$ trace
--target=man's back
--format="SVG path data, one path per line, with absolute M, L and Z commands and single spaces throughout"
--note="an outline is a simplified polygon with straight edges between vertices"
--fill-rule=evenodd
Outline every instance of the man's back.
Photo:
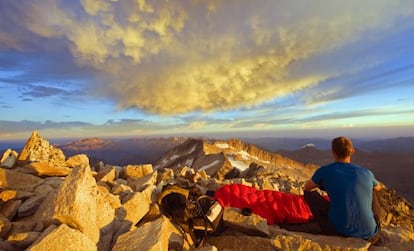
M 317 184 L 324 187 L 330 198 L 329 220 L 338 232 L 347 236 L 352 236 L 367 239 L 376 233 L 377 229 L 376 224 L 372 210 L 372 195 L 373 187 L 377 185 L 374 175 L 367 169 L 353 165 L 349 163 L 337 162 L 322 167 L 317 170 L 311 179 Z

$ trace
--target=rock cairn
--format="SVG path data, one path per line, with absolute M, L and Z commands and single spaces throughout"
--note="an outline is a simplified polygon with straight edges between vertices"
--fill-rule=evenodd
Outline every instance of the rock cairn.
M 35 130 L 20 153 L 10 149 L 3 154 L 0 164 L 0 250 L 106 250 L 250 250 L 414 250 L 413 206 L 392 190 L 387 189 L 382 192 L 381 198 L 384 214 L 380 246 L 372 246 L 366 241 L 354 238 L 332 237 L 285 230 L 276 225 L 267 225 L 265 220 L 256 215 L 244 216 L 239 209 L 225 207 L 223 215 L 225 230 L 218 235 L 207 236 L 204 245 L 196 248 L 190 237 L 160 211 L 157 198 L 165 184 L 174 184 L 196 187 L 201 191 L 215 190 L 224 184 L 241 183 L 263 189 L 278 189 L 296 181 L 265 177 L 264 173 L 272 176 L 272 172 L 264 172 L 262 167 L 254 165 L 248 171 L 250 179 L 240 178 L 229 180 L 209 176 L 206 172 L 184 167 L 177 169 L 164 168 L 155 171 L 151 164 L 128 165 L 123 167 L 100 163 L 96 166 L 90 167 L 88 156 L 81 154 L 66 158 L 61 150 L 54 147 Z M 259 172 L 267 182 L 258 182 L 253 176 Z M 273 173 L 277 173 L 276 166 Z

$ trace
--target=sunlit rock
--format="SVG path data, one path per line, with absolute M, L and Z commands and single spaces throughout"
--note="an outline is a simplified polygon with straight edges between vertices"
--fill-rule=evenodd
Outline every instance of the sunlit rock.
M 55 202 L 54 218 L 76 229 L 78 229 L 85 234 L 95 243 L 97 243 L 99 239 L 99 229 L 97 225 L 97 204 L 96 199 L 97 193 L 97 186 L 95 180 L 89 167 L 81 166 L 75 168 L 62 184 L 61 186 Z
M 18 154 L 17 152 L 11 149 L 7 149 L 3 154 L 1 159 L 0 162 L 0 167 L 11 168 L 14 166 L 17 160 Z
M 95 177 L 95 178 L 97 181 L 110 182 L 114 182 L 114 181 L 116 178 L 116 172 L 115 168 L 114 168 L 110 166 L 105 166 L 101 168 L 100 168 Z
M 183 246 L 184 241 L 180 232 L 166 217 L 162 216 L 156 220 L 151 222 L 146 223 L 134 230 L 121 235 L 117 239 L 115 246 L 113 247 L 113 251 L 144 250 L 152 251 L 159 250 L 169 250 L 170 245 L 174 245 L 177 249 L 175 249 L 180 251 Z M 170 240 L 173 239 L 177 240 L 177 238 L 173 238 L 177 236 L 180 243 L 175 242 L 170 244 Z
M 265 236 L 269 236 L 269 231 L 266 219 L 259 216 L 250 212 L 249 211 L 250 215 L 243 215 L 242 210 L 237 208 L 226 207 L 225 206 L 223 216 L 224 225 L 233 228 L 241 232 L 247 233 L 251 235 Z
M 362 239 L 346 237 L 334 236 L 318 235 L 306 233 L 298 232 L 293 232 L 283 229 L 275 227 L 270 228 L 271 234 L 271 238 L 272 245 L 276 248 L 280 250 L 292 251 L 297 250 L 329 250 L 327 251 L 341 250 L 366 251 L 370 245 L 370 243 Z
M 92 251 L 97 250 L 96 244 L 92 240 L 88 238 L 88 236 L 77 230 L 72 228 L 65 224 L 63 224 L 58 227 L 36 242 L 26 250 L 31 251 L 58 250 L 64 251 L 67 250 L 88 251 Z
M 17 164 L 21 165 L 33 162 L 43 162 L 48 163 L 52 166 L 60 167 L 65 165 L 65 156 L 61 150 L 53 146 L 46 140 L 39 135 L 37 130 L 33 131 L 31 136 L 26 143 L 24 147 L 18 156 Z
M 152 164 L 145 164 L 141 165 L 128 165 L 124 167 L 120 174 L 120 177 L 126 179 L 129 177 L 140 178 L 146 175 L 153 173 L 153 169 Z
M 207 242 L 211 245 L 215 246 L 219 250 L 258 250 L 269 251 L 276 250 L 272 244 L 270 239 L 268 238 L 254 236 L 242 235 L 221 235 L 219 236 L 212 236 L 207 238 Z
M 136 177 L 128 177 L 127 182 L 128 186 L 129 186 L 135 191 L 141 191 L 147 187 L 150 186 L 154 186 L 156 185 L 157 177 L 157 172 L 153 172 L 151 173 L 138 178 Z
M 74 168 L 80 166 L 85 167 L 89 166 L 89 159 L 87 155 L 83 154 L 78 154 L 73 156 L 72 156 L 67 159 L 66 162 L 66 166 L 72 168 Z
M 134 192 L 130 198 L 125 202 L 122 204 L 122 208 L 124 208 L 126 212 L 125 220 L 129 221 L 134 225 L 145 216 L 148 212 L 150 208 L 151 200 L 151 192 L 152 192 L 151 188 L 148 189 L 141 192 Z
M 67 176 L 71 171 L 71 169 L 65 166 L 54 166 L 49 163 L 45 162 L 32 162 L 26 165 L 26 167 L 35 171 L 38 176 Z

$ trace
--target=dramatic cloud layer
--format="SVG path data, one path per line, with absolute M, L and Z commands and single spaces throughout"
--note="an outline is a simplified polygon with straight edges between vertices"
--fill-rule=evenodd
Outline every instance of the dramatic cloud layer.
M 41 0 L 37 1 L 10 1 L 0 12 L 9 22 L 2 22 L 0 33 L 0 45 L 22 51 L 31 50 L 35 47 L 46 47 L 54 39 L 56 48 L 69 49 L 77 66 L 94 69 L 98 72 L 94 84 L 94 95 L 103 96 L 114 100 L 121 109 L 134 107 L 148 112 L 162 114 L 176 114 L 194 111 L 211 111 L 253 106 L 318 84 L 337 75 L 370 67 L 379 62 L 372 61 L 354 65 L 352 69 L 338 69 L 332 68 L 327 71 L 323 66 L 323 59 L 315 60 L 332 51 L 342 49 L 348 44 L 361 42 L 361 37 L 371 32 L 374 40 L 388 29 L 406 29 L 393 25 L 397 20 L 414 16 L 414 1 L 304 1 L 190 1 L 186 0 L 160 1 L 102 1 L 88 0 L 76 1 Z M 11 33 L 4 32 L 6 24 L 15 26 Z M 311 59 L 313 65 L 305 66 Z M 311 75 L 306 67 L 312 68 Z
M 364 126 L 412 126 L 414 119 L 413 103 L 414 97 L 414 0 L 366 0 L 334 1 L 240 0 L 162 0 L 158 1 L 136 0 L 30 0 L 7 0 L 0 3 L 0 137 L 12 137 L 18 133 L 20 137 L 32 129 L 43 129 L 56 136 L 69 132 L 73 135 L 96 135 L 100 134 L 123 135 L 152 133 L 191 132 L 255 131 Z

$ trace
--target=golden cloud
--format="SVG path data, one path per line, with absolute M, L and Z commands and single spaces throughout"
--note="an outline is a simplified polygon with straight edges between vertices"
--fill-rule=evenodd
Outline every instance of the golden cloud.
M 144 0 L 126 1 L 107 1 L 81 0 L 79 5 L 50 0 L 46 3 L 53 8 L 44 8 L 45 4 L 30 3 L 31 12 L 25 23 L 33 33 L 47 37 L 66 37 L 77 64 L 94 68 L 103 74 L 99 82 L 95 84 L 96 94 L 115 99 L 121 109 L 134 107 L 149 112 L 164 114 L 172 114 L 202 111 L 223 110 L 256 105 L 310 87 L 335 74 L 318 72 L 305 76 L 295 75 L 291 72 L 296 63 L 308 60 L 317 55 L 325 53 L 357 40 L 368 30 L 381 29 L 395 17 L 414 14 L 413 7 L 401 8 L 404 1 L 398 4 L 393 1 L 371 2 L 370 8 L 361 8 L 361 1 L 344 1 L 313 2 L 312 6 L 304 7 L 304 3 L 280 3 L 276 1 L 255 2 L 249 1 L 196 1 L 178 0 L 149 2 Z M 0 40 L 8 40 L 0 33 Z

